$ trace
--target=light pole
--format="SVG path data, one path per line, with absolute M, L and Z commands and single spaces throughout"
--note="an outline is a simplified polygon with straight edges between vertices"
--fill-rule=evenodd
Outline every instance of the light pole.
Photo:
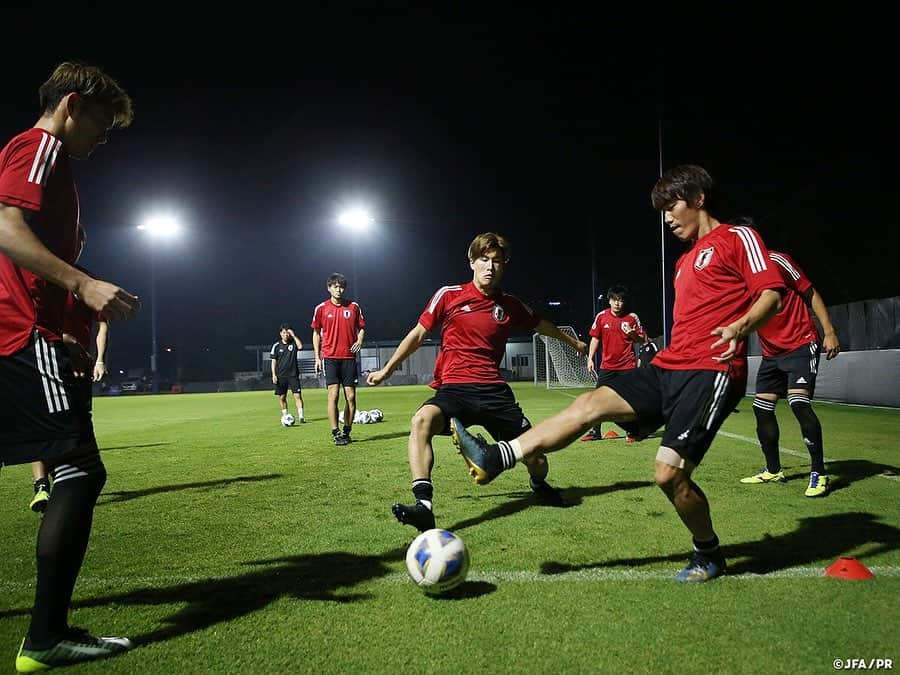
M 375 220 L 367 209 L 360 207 L 355 207 L 343 211 L 338 215 L 337 220 L 338 224 L 345 228 L 350 233 L 352 250 L 352 275 L 353 297 L 359 298 L 357 250 L 357 241 L 360 235 L 370 230 L 374 224 Z
M 158 359 L 157 338 L 156 281 L 155 260 L 157 244 L 155 240 L 166 239 L 172 239 L 178 235 L 180 227 L 177 221 L 172 216 L 152 216 L 136 227 L 151 237 L 150 252 L 150 276 L 151 290 L 150 294 L 151 310 L 151 353 L 150 362 L 152 382 L 152 393 L 156 394 L 159 390 L 157 359 Z

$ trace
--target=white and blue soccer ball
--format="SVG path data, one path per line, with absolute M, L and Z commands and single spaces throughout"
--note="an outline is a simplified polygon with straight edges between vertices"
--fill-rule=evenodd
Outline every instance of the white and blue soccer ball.
M 360 424 L 369 424 L 373 421 L 368 411 L 362 410 L 364 411 L 357 411 L 355 418 L 355 423 Z
M 369 411 L 370 417 L 371 417 L 373 422 L 380 422 L 383 420 L 384 416 L 383 412 L 379 409 L 373 409 Z
M 289 413 L 285 413 L 281 418 L 281 424 L 286 427 L 289 427 L 295 424 L 295 419 L 293 415 Z
M 444 529 L 430 529 L 418 535 L 409 546 L 406 556 L 406 564 L 410 578 L 425 592 L 432 595 L 438 595 L 459 586 L 465 579 L 468 571 L 470 560 L 466 545 L 458 535 Z

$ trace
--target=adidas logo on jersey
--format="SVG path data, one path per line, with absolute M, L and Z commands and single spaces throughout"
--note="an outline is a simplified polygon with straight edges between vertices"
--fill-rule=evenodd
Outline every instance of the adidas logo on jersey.
M 686 431 L 682 433 L 678 436 L 678 440 L 686 440 L 690 434 L 690 430 L 686 430 Z
M 461 311 L 467 312 L 471 312 L 472 311 L 469 305 L 467 304 L 461 307 Z
M 807 384 L 807 380 L 803 377 L 801 376 L 796 382 L 796 384 Z

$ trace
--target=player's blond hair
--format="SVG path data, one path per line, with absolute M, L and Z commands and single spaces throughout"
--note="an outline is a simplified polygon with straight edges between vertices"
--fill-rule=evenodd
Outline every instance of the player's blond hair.
M 511 251 L 508 240 L 502 235 L 492 232 L 488 232 L 477 235 L 470 244 L 468 251 L 469 262 L 473 262 L 490 250 L 500 250 L 504 262 L 509 263 Z
M 74 62 L 63 62 L 58 65 L 48 79 L 39 89 L 40 103 L 42 114 L 53 112 L 65 96 L 71 93 L 76 93 L 84 100 L 108 110 L 113 116 L 113 127 L 120 128 L 128 127 L 133 122 L 133 112 L 131 98 L 114 79 L 95 66 Z

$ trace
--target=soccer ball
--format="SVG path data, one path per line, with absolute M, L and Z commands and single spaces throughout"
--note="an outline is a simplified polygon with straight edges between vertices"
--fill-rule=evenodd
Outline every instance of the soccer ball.
M 372 422 L 379 422 L 383 420 L 384 416 L 383 412 L 379 409 L 373 409 L 369 411 Z
M 295 419 L 293 415 L 289 413 L 285 413 L 281 418 L 281 424 L 286 427 L 289 427 L 293 425 L 295 421 Z
M 358 419 L 355 421 L 359 424 L 368 424 L 373 421 L 368 411 L 358 411 Z
M 469 554 L 466 546 L 460 537 L 449 531 L 441 529 L 430 529 L 418 535 L 409 546 L 406 556 L 406 564 L 410 578 L 427 594 L 438 595 L 456 587 L 464 581 L 469 567 Z

